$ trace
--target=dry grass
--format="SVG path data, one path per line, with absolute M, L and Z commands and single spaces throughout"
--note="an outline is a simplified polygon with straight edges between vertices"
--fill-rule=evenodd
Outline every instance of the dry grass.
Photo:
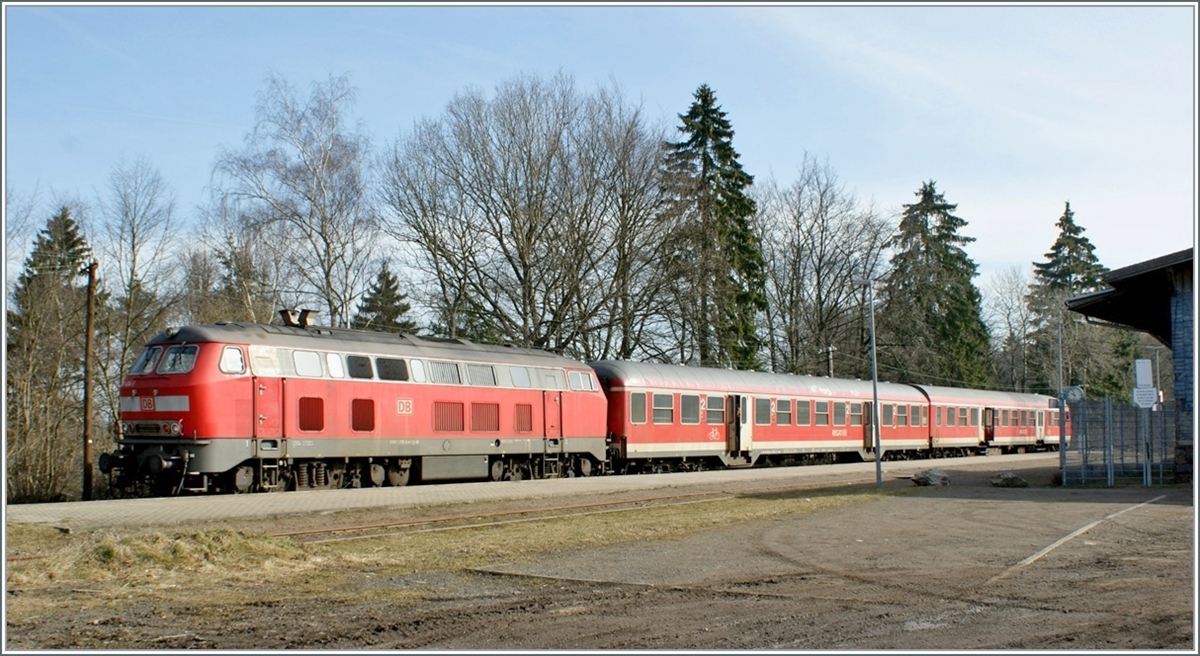
M 350 541 L 308 545 L 255 532 L 224 529 L 172 532 L 150 531 L 102 531 L 67 535 L 49 527 L 14 525 L 8 527 L 9 556 L 35 554 L 45 557 L 10 561 L 6 566 L 9 614 L 15 619 L 60 611 L 68 598 L 73 608 L 97 605 L 118 607 L 131 602 L 186 601 L 193 612 L 220 613 L 238 605 L 314 597 L 329 599 L 383 595 L 399 601 L 415 593 L 361 585 L 364 581 L 428 571 L 459 572 L 497 562 L 512 562 L 562 550 L 594 548 L 623 542 L 674 539 L 707 529 L 866 502 L 906 491 L 872 489 L 739 497 L 684 505 L 645 508 L 495 526 L 396 534 Z

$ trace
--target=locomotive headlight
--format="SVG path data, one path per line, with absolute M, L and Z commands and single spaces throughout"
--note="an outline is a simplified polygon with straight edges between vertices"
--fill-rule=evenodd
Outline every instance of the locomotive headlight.
M 126 435 L 131 433 L 131 427 L 129 423 L 123 422 L 120 425 L 121 432 Z

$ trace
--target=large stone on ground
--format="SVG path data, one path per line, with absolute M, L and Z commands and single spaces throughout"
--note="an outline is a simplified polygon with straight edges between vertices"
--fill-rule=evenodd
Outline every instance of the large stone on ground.
M 1021 477 L 1009 472 L 1003 472 L 990 479 L 993 486 L 1002 487 L 1028 487 L 1027 481 Z
M 916 472 L 910 479 L 917 485 L 924 486 L 931 486 L 935 485 L 944 486 L 950 484 L 949 476 L 944 471 L 937 468 Z

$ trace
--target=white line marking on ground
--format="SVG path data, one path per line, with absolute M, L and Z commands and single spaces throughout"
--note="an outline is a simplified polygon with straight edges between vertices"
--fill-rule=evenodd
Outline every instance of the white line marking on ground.
M 1164 498 L 1167 495 L 1161 495 L 1147 501 L 1121 510 L 1108 515 L 1101 519 L 1090 523 L 1058 540 L 987 581 L 985 585 L 993 583 L 1005 577 L 1015 571 L 1038 560 L 1054 549 L 1074 538 L 1079 536 L 1103 522 L 1116 517 L 1126 512 L 1149 504 Z

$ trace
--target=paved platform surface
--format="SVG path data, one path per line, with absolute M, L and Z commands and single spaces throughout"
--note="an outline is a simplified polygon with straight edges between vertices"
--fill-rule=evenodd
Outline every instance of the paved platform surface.
M 227 519 L 238 519 L 371 508 L 397 508 L 476 503 L 502 500 L 551 498 L 709 485 L 759 483 L 763 485 L 831 485 L 873 483 L 875 476 L 875 462 L 849 464 L 713 471 L 704 472 L 537 480 L 517 482 L 483 482 L 237 495 L 107 500 L 83 502 L 6 505 L 6 522 L 47 524 L 72 529 L 90 529 L 116 526 L 175 525 Z M 1005 467 L 1057 467 L 1058 453 L 1033 454 L 889 462 L 882 463 L 885 482 L 908 477 L 918 471 L 931 468 L 1005 471 Z

